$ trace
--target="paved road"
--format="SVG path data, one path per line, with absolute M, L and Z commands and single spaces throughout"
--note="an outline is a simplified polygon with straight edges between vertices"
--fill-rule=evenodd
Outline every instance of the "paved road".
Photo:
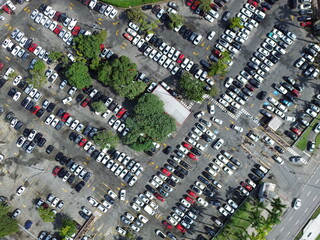
M 278 224 L 268 236 L 267 239 L 272 240 L 293 239 L 297 235 L 301 229 L 306 223 L 314 211 L 319 207 L 320 201 L 320 165 L 318 165 L 307 182 L 303 182 L 303 186 L 299 193 L 297 194 L 297 198 L 301 199 L 302 203 L 301 207 L 297 210 L 292 209 L 294 208 L 289 208 L 284 215 L 280 224 Z M 312 162 L 315 164 L 316 166 L 316 162 Z

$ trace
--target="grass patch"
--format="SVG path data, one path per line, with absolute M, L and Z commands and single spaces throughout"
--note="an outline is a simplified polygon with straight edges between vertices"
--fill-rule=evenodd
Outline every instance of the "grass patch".
M 220 232 L 218 236 L 213 239 L 222 240 L 240 240 L 237 236 L 232 233 L 236 232 L 245 231 L 251 224 L 249 211 L 251 211 L 253 207 L 252 205 L 248 204 L 243 204 L 239 210 L 232 216 L 228 225 L 231 225 L 231 228 L 229 230 L 225 230 L 225 228 Z
M 102 0 L 102 2 L 103 2 L 114 5 L 115 6 L 124 8 L 133 7 L 150 3 L 159 2 L 159 0 Z
M 317 236 L 316 240 L 320 240 L 320 235 L 318 235 L 318 238 Z
M 318 207 L 315 211 L 310 218 L 310 219 L 314 219 L 317 218 L 320 213 L 320 207 Z
M 320 116 L 319 114 L 311 123 L 308 127 L 303 133 L 299 139 L 296 144 L 296 147 L 302 151 L 304 151 L 306 148 L 308 141 L 309 136 L 315 124 L 319 122 L 319 121 L 318 117 Z M 318 146 L 316 141 L 316 147 L 319 146 L 320 142 L 320 139 L 319 134 L 316 139 L 318 142 Z

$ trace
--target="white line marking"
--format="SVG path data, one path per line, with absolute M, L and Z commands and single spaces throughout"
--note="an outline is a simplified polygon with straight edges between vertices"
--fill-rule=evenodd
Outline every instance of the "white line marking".
M 317 184 L 318 183 L 320 179 L 319 179 L 314 183 Z
M 314 202 L 317 198 L 317 197 L 316 195 L 313 200 Z
M 304 212 L 305 214 L 307 212 L 308 208 L 306 208 Z
M 282 232 L 284 228 L 283 226 L 280 230 L 280 232 Z
M 297 225 L 298 224 L 300 220 L 299 220 L 294 224 Z
M 307 194 L 308 197 L 311 192 L 310 190 Z
M 291 233 L 289 231 L 286 236 L 287 236 Z
M 292 215 L 289 219 L 289 221 L 292 219 Z

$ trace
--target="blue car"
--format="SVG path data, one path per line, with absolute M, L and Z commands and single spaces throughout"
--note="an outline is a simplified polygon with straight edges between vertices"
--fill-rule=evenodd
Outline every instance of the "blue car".
M 25 229 L 28 229 L 26 230 L 30 229 L 33 223 L 31 220 L 27 220 L 25 223 L 25 227 L 24 225 Z

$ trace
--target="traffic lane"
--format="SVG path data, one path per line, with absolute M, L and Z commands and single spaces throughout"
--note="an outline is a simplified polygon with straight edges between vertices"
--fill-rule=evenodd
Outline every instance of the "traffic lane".
M 269 234 L 268 239 L 281 239 L 285 237 L 294 237 L 300 230 L 305 224 L 314 210 L 318 207 L 319 203 L 319 193 L 320 195 L 319 186 L 320 181 L 319 176 L 319 166 L 312 176 L 304 187 L 301 191 L 296 197 L 301 199 L 302 204 L 300 208 L 297 210 L 290 208 L 283 218 L 281 223 L 276 226 L 273 231 Z

